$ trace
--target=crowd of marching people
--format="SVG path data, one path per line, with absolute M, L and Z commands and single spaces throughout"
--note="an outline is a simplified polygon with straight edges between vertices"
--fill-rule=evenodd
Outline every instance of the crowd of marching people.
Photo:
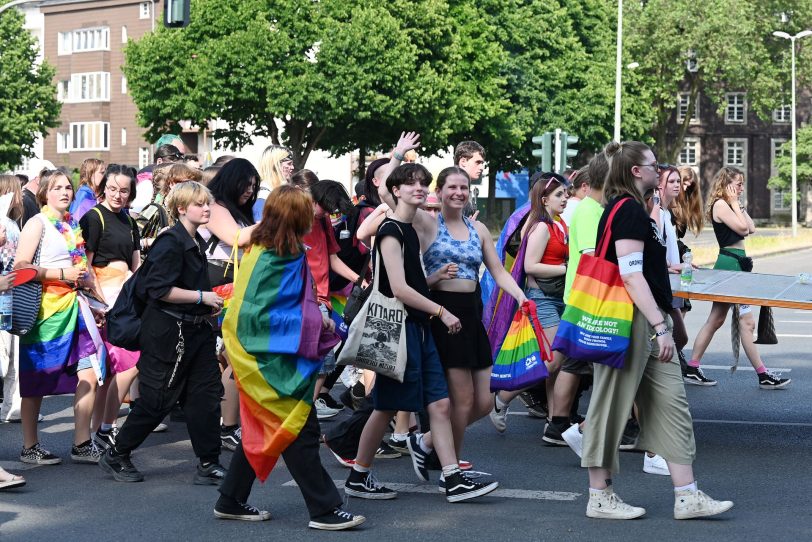
M 173 416 L 185 420 L 196 461 L 193 483 L 220 487 L 213 514 L 218 518 L 257 521 L 270 519 L 270 513 L 247 503 L 255 477 L 264 481 L 281 455 L 303 495 L 313 529 L 339 530 L 358 526 L 366 518 L 349 512 L 319 456 L 321 444 L 349 471 L 343 490 L 346 496 L 374 500 L 398 497 L 372 474 L 373 460 L 410 455 L 416 476 L 426 483 L 439 470 L 438 490 L 452 503 L 486 496 L 499 486 L 495 476 L 474 469 L 463 453 L 467 426 L 488 417 L 498 432 L 507 432 L 510 403 L 518 397 L 532 415 L 546 420 L 541 438 L 547 445 L 571 447 L 588 472 L 587 517 L 627 520 L 645 515 L 645 508 L 626 504 L 613 489 L 621 450 L 644 449 L 643 471 L 672 477 L 675 519 L 714 516 L 732 508 L 733 502 L 713 499 L 698 489 L 692 467 L 697 449 L 684 385 L 716 386 L 701 370 L 701 359 L 732 305 L 715 302 L 687 357 L 689 301 L 673 295 L 669 275 L 679 273 L 690 250 L 682 240 L 710 221 L 721 251 L 715 269 L 748 271 L 744 239 L 756 229 L 741 200 L 743 173 L 729 166 L 716 173 L 704 208 L 697 174 L 690 168 L 658 163 L 650 148 L 639 142 L 610 143 L 579 171 L 532 175 L 528 202 L 509 218 L 497 243 L 471 207 L 471 183 L 482 175 L 487 151 L 475 141 L 462 142 L 455 148 L 454 163 L 434 176 L 414 159 L 420 136 L 404 132 L 388 158 L 373 160 L 351 198 L 341 183 L 295 168 L 288 148 L 270 145 L 257 163 L 226 156 L 204 169 L 170 136 L 157 147 L 154 164 L 141 170 L 88 158 L 81 166 L 76 190 L 68 173 L 49 164 L 26 179 L 0 175 L 0 291 L 14 288 L 16 303 L 36 303 L 29 323 L 2 332 L 3 422 L 22 422 L 21 462 L 55 466 L 63 457 L 39 437 L 38 425 L 43 396 L 74 394 L 73 462 L 96 464 L 120 483 L 145 480 L 130 454 Z M 495 361 L 511 350 L 506 339 L 520 317 L 533 324 L 532 345 L 542 360 L 532 377 L 512 386 L 494 385 Z M 600 304 L 614 304 L 618 334 L 603 352 L 578 354 L 576 319 Z M 785 389 L 791 381 L 767 370 L 755 344 L 752 307 L 733 306 L 734 324 L 762 389 Z M 0 490 L 25 485 L 25 479 L 0 468 Z M 603 269 L 602 289 L 585 287 L 588 269 Z M 592 388 L 586 417 L 578 415 L 580 394 Z M 26 269 L 34 269 L 24 297 L 17 283 Z M 343 375 L 348 388 L 337 401 L 331 390 Z M 346 406 L 353 412 L 339 423 L 324 424 Z M 232 452 L 228 469 L 221 464 L 221 450 Z M 617 352 L 610 349 L 620 337 L 626 340 Z

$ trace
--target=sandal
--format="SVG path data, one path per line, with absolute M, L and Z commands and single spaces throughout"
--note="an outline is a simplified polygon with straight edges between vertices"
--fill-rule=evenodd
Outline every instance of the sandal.
M 26 483 L 25 479 L 22 476 L 14 475 L 10 473 L 6 473 L 11 477 L 6 480 L 0 480 L 0 490 L 5 489 L 15 488 L 24 486 Z

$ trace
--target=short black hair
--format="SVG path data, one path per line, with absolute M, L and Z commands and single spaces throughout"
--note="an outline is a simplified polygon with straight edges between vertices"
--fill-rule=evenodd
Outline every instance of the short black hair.
M 462 141 L 455 147 L 454 154 L 454 165 L 459 165 L 461 159 L 464 158 L 471 159 L 476 153 L 480 153 L 483 159 L 485 159 L 485 150 L 482 145 L 475 141 Z
M 119 175 L 127 177 L 130 181 L 130 193 L 127 202 L 129 204 L 136 198 L 136 171 L 129 166 L 116 164 L 109 164 L 106 168 L 105 173 L 97 188 L 97 196 L 104 194 L 108 180 L 111 175 Z
M 382 203 L 378 194 L 378 187 L 375 186 L 373 180 L 378 169 L 388 164 L 390 160 L 386 158 L 381 158 L 375 160 L 368 165 L 366 170 L 364 184 L 364 195 L 367 202 L 376 207 Z
M 311 186 L 310 190 L 313 201 L 320 205 L 323 210 L 331 214 L 339 210 L 343 214 L 347 215 L 351 212 L 353 207 L 352 202 L 346 190 L 342 184 L 333 180 L 321 180 Z
M 432 175 L 423 165 L 415 163 L 407 163 L 399 166 L 391 172 L 386 181 L 386 186 L 390 193 L 397 201 L 397 197 L 394 194 L 394 188 L 399 187 L 404 184 L 409 185 L 419 183 L 427 188 L 432 183 Z
M 183 155 L 177 147 L 171 144 L 166 144 L 158 147 L 154 154 L 154 160 L 156 163 L 159 158 L 166 161 L 180 161 L 183 159 Z

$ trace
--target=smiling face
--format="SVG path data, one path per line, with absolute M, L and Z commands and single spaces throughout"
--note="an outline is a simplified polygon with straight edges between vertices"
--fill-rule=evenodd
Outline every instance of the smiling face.
M 104 200 L 112 212 L 118 212 L 128 203 L 131 193 L 131 184 L 130 180 L 127 176 L 118 174 L 113 174 L 108 177 L 105 187 L 104 194 Z
M 59 213 L 64 213 L 68 208 L 73 198 L 73 190 L 71 182 L 65 175 L 60 173 L 53 176 L 49 183 L 46 197 L 47 199 L 47 205 Z
M 452 173 L 446 177 L 442 188 L 436 191 L 438 196 L 444 209 L 463 209 L 470 197 L 470 189 L 468 180 L 464 175 L 457 173 Z
M 289 181 L 294 171 L 294 164 L 292 158 L 289 157 L 282 160 L 279 164 L 280 170 L 285 181 Z
M 393 187 L 394 196 L 398 199 L 399 202 L 402 201 L 407 204 L 417 207 L 424 203 L 428 194 L 428 187 L 416 181 L 410 184 L 402 184 L 398 187 Z

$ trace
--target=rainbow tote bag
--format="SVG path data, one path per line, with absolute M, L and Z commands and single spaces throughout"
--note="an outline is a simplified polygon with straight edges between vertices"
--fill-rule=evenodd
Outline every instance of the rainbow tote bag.
M 605 229 L 593 255 L 585 254 L 581 256 L 566 308 L 561 319 L 552 348 L 571 358 L 581 361 L 598 363 L 615 368 L 623 368 L 626 353 L 629 347 L 633 313 L 633 303 L 622 281 L 618 266 L 606 259 L 606 252 L 612 238 L 611 225 L 617 210 L 631 198 L 626 198 L 616 204 L 610 213 Z
M 492 370 L 490 387 L 492 391 L 504 390 L 509 391 L 520 390 L 535 385 L 549 376 L 545 362 L 552 360 L 552 353 L 549 343 L 537 318 L 536 307 L 534 301 L 527 301 L 516 311 L 504 341 L 496 357 Z

